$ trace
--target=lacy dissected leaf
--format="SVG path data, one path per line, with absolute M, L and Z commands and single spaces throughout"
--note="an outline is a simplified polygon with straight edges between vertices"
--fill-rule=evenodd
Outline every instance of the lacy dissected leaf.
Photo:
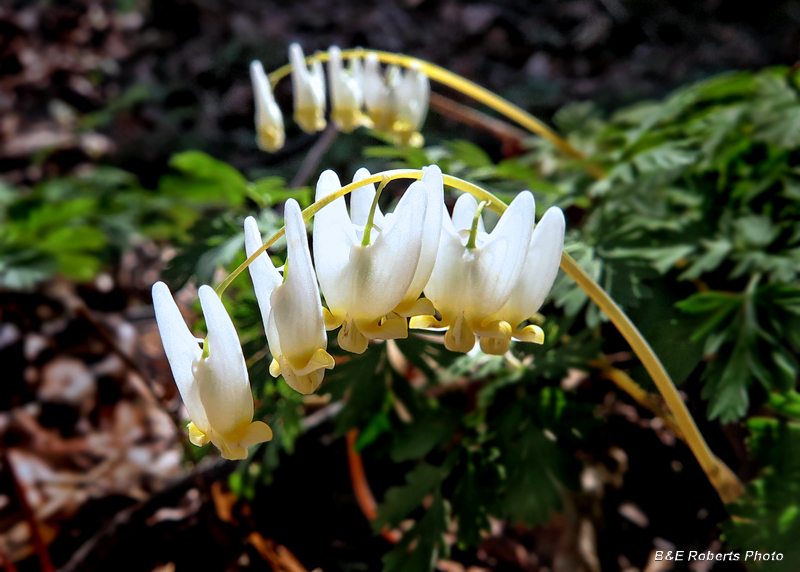
M 337 435 L 343 435 L 352 427 L 365 427 L 376 414 L 383 411 L 387 396 L 386 372 L 382 369 L 385 358 L 383 345 L 371 344 L 363 354 L 358 355 L 348 354 L 348 360 L 337 364 L 333 370 L 326 373 L 325 383 L 319 390 L 319 394 L 330 394 L 333 401 L 346 398 L 344 406 L 335 419 Z
M 682 311 L 706 317 L 692 337 L 696 340 L 705 340 L 705 352 L 709 362 L 703 374 L 705 383 L 702 396 L 709 401 L 708 415 L 710 419 L 718 418 L 723 422 L 736 421 L 745 415 L 750 405 L 750 388 L 756 381 L 763 389 L 761 401 L 772 391 L 785 392 L 793 389 L 800 367 L 795 356 L 800 345 L 795 332 L 797 321 L 797 304 L 800 299 L 800 290 L 790 287 L 768 285 L 758 288 L 751 288 L 742 294 L 722 292 L 705 292 L 696 294 L 675 305 Z
M 505 517 L 513 521 L 522 521 L 530 526 L 548 521 L 551 512 L 561 510 L 561 489 L 576 488 L 580 465 L 570 451 L 597 423 L 586 406 L 572 402 L 562 390 L 545 386 L 541 391 L 504 404 L 503 416 L 493 420 L 490 430 L 495 436 L 493 444 L 501 452 L 498 461 L 503 467 L 506 477 L 500 489 Z
M 424 498 L 438 488 L 441 483 L 448 475 L 451 467 L 445 466 L 436 466 L 426 463 L 420 463 L 406 475 L 406 484 L 388 489 L 381 504 L 378 508 L 378 515 L 371 523 L 374 531 L 379 531 L 387 526 L 392 527 L 396 526 L 421 504 Z
M 444 500 L 439 493 L 436 493 L 430 506 L 422 518 L 409 530 L 405 532 L 400 542 L 383 557 L 384 572 L 432 572 L 436 562 L 447 555 L 447 545 L 444 538 L 444 534 L 447 530 L 447 508 Z
M 796 541 L 800 532 L 800 424 L 758 417 L 748 420 L 747 425 L 751 433 L 748 442 L 751 452 L 761 468 L 761 475 L 748 485 L 746 494 L 738 501 L 727 506 L 732 518 L 722 525 L 725 540 L 730 547 L 740 551 L 744 555 L 746 551 L 758 551 L 764 553 L 781 552 L 784 556 L 782 561 L 748 561 L 748 569 L 787 572 L 796 570 L 800 557 L 800 545 Z

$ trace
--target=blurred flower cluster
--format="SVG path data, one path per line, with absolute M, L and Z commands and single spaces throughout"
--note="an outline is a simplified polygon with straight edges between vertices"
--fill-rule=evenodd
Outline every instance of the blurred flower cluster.
M 333 45 L 327 52 L 328 66 L 328 78 L 332 106 L 330 117 L 339 130 L 348 133 L 359 127 L 371 128 L 384 134 L 397 144 L 421 146 L 424 140 L 419 132 L 428 111 L 430 89 L 428 77 L 417 67 L 413 66 L 405 70 L 398 66 L 390 66 L 383 74 L 377 54 L 367 52 L 349 59 L 349 67 L 345 69 L 341 50 Z M 301 47 L 295 43 L 290 46 L 289 53 L 294 101 L 294 119 L 303 131 L 312 134 L 326 128 L 326 88 L 322 62 L 316 58 L 309 69 Z M 260 61 L 252 61 L 250 69 L 255 98 L 257 142 L 262 151 L 275 152 L 283 146 L 285 139 L 283 115 L 275 100 L 270 82 Z

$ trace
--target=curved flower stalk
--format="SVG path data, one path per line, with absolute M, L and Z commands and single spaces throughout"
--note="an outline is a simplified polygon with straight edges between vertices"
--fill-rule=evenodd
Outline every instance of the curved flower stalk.
M 326 104 L 325 97 L 325 83 L 322 63 L 318 60 L 314 61 L 310 70 L 306 65 L 301 45 L 294 43 L 289 46 L 289 58 L 292 65 L 292 83 L 294 98 L 294 119 L 306 133 L 312 134 L 325 128 L 326 124 L 324 117 Z
M 322 382 L 325 370 L 334 368 L 334 358 L 326 352 L 327 339 L 318 289 L 307 241 L 306 228 L 299 205 L 295 200 L 289 199 L 285 206 L 285 220 L 287 243 L 287 257 L 283 278 L 274 266 L 266 253 L 259 256 L 249 267 L 273 359 L 269 372 L 275 377 L 282 375 L 289 386 L 303 394 L 313 393 Z M 245 244 L 248 258 L 263 244 L 255 218 L 248 217 L 245 221 Z
M 518 195 L 503 214 L 491 235 L 483 230 L 481 211 L 486 202 L 479 206 L 472 195 L 462 195 L 455 204 L 452 219 L 444 217 L 440 242 L 434 269 L 424 292 L 442 316 L 441 321 L 432 316 L 418 316 L 411 319 L 410 328 L 433 328 L 446 327 L 445 345 L 450 351 L 468 352 L 475 346 L 475 333 L 481 337 L 509 340 L 514 332 L 507 322 L 493 318 L 507 302 L 517 284 L 523 269 L 533 230 L 535 207 L 532 193 L 525 191 Z
M 427 182 L 417 181 L 410 185 L 392 214 L 383 216 L 378 211 L 372 188 L 357 194 L 353 202 L 352 216 L 348 216 L 344 198 L 340 197 L 315 214 L 315 228 L 313 238 L 314 256 L 320 287 L 327 304 L 324 314 L 326 329 L 331 330 L 341 327 L 338 337 L 340 347 L 354 353 L 364 353 L 370 339 L 395 339 L 408 337 L 406 319 L 391 313 L 404 299 L 415 277 L 421 256 L 424 227 L 419 221 L 427 218 L 428 201 Z M 341 186 L 338 176 L 328 169 L 319 178 L 316 193 L 317 201 L 339 190 Z M 369 174 L 363 169 L 358 176 L 365 177 Z M 371 220 L 368 211 L 374 208 Z
M 363 71 L 360 58 L 351 58 L 349 70 L 345 71 L 342 63 L 341 50 L 336 46 L 330 46 L 329 51 L 329 62 L 328 67 L 332 107 L 331 118 L 338 129 L 348 134 L 360 126 L 372 126 L 372 122 L 362 111 L 364 99 L 362 88 Z
M 272 439 L 272 429 L 262 421 L 252 421 L 254 408 L 248 373 L 236 330 L 220 299 L 210 286 L 201 286 L 198 293 L 208 330 L 202 351 L 197 340 L 190 332 L 166 284 L 158 282 L 153 285 L 152 295 L 156 318 L 165 352 L 182 399 L 192 420 L 189 426 L 190 441 L 200 447 L 210 442 L 219 448 L 224 458 L 234 460 L 248 458 L 247 447 Z
M 269 81 L 266 76 L 261 61 L 253 61 L 250 65 L 250 74 L 253 87 L 255 107 L 256 140 L 260 149 L 269 152 L 275 152 L 283 146 L 285 139 L 283 116 L 275 100 Z
M 490 337 L 480 337 L 481 349 L 486 353 L 500 355 L 508 351 L 511 337 L 521 342 L 544 343 L 544 333 L 538 325 L 529 325 L 518 329 L 521 324 L 535 314 L 544 302 L 555 280 L 559 267 L 563 248 L 565 229 L 565 221 L 563 213 L 559 207 L 550 207 L 542 218 L 539 223 L 535 225 L 522 272 L 517 283 L 503 307 L 489 318 L 490 322 L 500 321 L 511 328 L 510 338 Z M 504 324 L 501 329 L 506 329 Z

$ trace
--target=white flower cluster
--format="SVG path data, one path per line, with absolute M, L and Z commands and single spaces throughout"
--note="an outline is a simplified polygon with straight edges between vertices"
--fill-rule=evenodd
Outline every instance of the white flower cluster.
M 406 338 L 410 328 L 445 328 L 444 345 L 452 351 L 470 352 L 478 336 L 483 352 L 503 355 L 513 340 L 542 343 L 543 331 L 524 322 L 538 311 L 555 279 L 563 246 L 565 224 L 562 210 L 551 207 L 536 226 L 533 194 L 522 191 L 508 207 L 491 233 L 485 232 L 480 205 L 467 193 L 457 200 L 451 218 L 445 209 L 442 171 L 435 165 L 424 168 L 422 178 L 409 186 L 392 213 L 383 214 L 378 206 L 378 192 L 372 183 L 352 191 L 349 214 L 344 197 L 338 197 L 315 214 L 312 263 L 303 216 L 298 203 L 290 198 L 285 205 L 287 256 L 282 275 L 265 252 L 259 255 L 249 267 L 273 360 L 269 371 L 275 377 L 282 375 L 289 386 L 304 395 L 316 390 L 335 361 L 327 351 L 327 331 L 337 329 L 340 348 L 357 354 L 366 351 L 369 341 Z M 237 333 L 217 294 L 208 286 L 200 286 L 199 295 L 209 331 L 203 349 L 188 330 L 166 285 L 159 282 L 153 286 L 153 301 L 165 351 L 179 389 L 191 418 L 190 434 L 193 444 L 215 443 L 226 458 L 244 458 L 247 446 L 272 438 L 270 429 L 263 422 L 253 422 L 253 404 L 247 371 Z M 315 193 L 317 202 L 343 188 L 335 172 L 328 170 L 320 176 Z M 244 228 L 247 255 L 252 256 L 263 244 L 255 219 L 247 217 Z M 354 181 L 362 181 L 371 174 L 364 168 L 355 173 Z
M 419 131 L 427 113 L 430 93 L 429 78 L 419 68 L 413 67 L 405 71 L 397 66 L 390 66 L 384 76 L 376 53 L 366 53 L 365 58 L 351 57 L 348 69 L 343 66 L 341 49 L 333 45 L 329 50 L 328 78 L 332 105 L 331 118 L 338 129 L 348 133 L 359 127 L 369 127 L 386 134 L 399 144 L 421 145 L 422 139 Z M 322 63 L 318 60 L 308 67 L 301 47 L 297 43 L 290 45 L 289 56 L 292 67 L 292 82 L 294 98 L 294 119 L 305 132 L 314 133 L 325 128 L 326 92 Z M 260 62 L 252 61 L 250 69 L 255 101 L 255 120 L 257 131 L 257 143 L 262 150 L 273 152 L 281 148 L 285 140 L 283 116 L 275 100 L 270 83 Z

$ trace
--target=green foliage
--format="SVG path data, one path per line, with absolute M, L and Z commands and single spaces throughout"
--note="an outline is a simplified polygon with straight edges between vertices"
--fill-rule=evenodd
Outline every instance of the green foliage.
M 748 440 L 751 453 L 762 469 L 761 475 L 747 486 L 747 494 L 738 501 L 728 506 L 732 519 L 723 525 L 725 539 L 730 547 L 744 553 L 749 550 L 770 553 L 776 551 L 784 554 L 783 561 L 756 562 L 748 563 L 748 569 L 782 572 L 796 570 L 800 555 L 800 547 L 795 540 L 800 532 L 800 426 L 795 422 L 786 422 L 755 416 L 746 422 L 751 434 Z

